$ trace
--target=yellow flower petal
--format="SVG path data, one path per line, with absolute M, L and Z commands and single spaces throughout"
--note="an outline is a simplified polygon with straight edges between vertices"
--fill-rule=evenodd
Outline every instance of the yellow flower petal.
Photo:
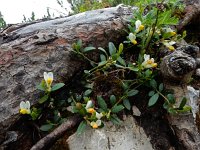
M 53 80 L 53 79 L 48 77 L 47 81 L 48 85 L 51 85 Z
M 152 64 L 153 62 L 150 58 L 148 61 L 147 59 L 147 64 Z
M 156 68 L 157 67 L 157 63 L 153 63 L 152 66 L 152 68 Z
M 92 114 L 96 112 L 94 109 L 95 108 L 91 108 L 87 109 L 88 114 L 89 113 L 93 113 Z
M 30 112 L 26 109 L 20 109 L 20 113 L 23 114 L 29 114 Z
M 137 44 L 137 41 L 135 40 L 130 41 L 135 45 Z
M 140 31 L 144 30 L 144 25 L 140 25 L 138 30 Z
M 176 34 L 176 32 L 172 31 L 174 32 L 170 32 L 171 36 L 177 35 Z
M 92 126 L 93 129 L 97 129 L 98 127 L 97 123 L 94 123 Z
M 168 45 L 168 47 L 170 51 L 174 51 L 176 49 L 174 47 L 170 45 L 169 47 Z

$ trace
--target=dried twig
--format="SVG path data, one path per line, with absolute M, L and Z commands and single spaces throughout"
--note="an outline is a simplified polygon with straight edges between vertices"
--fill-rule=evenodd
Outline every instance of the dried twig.
M 68 130 L 72 128 L 78 124 L 81 120 L 81 119 L 78 115 L 74 116 L 70 118 L 66 121 L 63 123 L 53 131 L 49 134 L 36 143 L 31 149 L 32 150 L 41 150 L 54 144 L 56 141 L 58 139 Z

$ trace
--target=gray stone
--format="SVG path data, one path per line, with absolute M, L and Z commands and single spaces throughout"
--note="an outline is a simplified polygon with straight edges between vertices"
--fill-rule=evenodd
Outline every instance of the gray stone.
M 182 83 L 186 83 L 190 80 L 192 75 L 196 69 L 198 65 L 197 57 L 199 53 L 199 47 L 191 45 L 183 45 L 181 46 L 180 46 L 173 52 L 166 55 L 163 59 L 160 65 L 161 71 L 162 74 L 165 79 L 173 81 L 177 81 Z
M 67 142 L 70 150 L 83 150 L 81 149 L 90 150 L 153 150 L 150 140 L 146 135 L 143 129 L 139 126 L 137 124 L 135 120 L 132 116 L 128 116 L 121 126 L 114 125 L 110 122 L 105 123 L 104 127 L 100 129 L 93 129 L 89 127 L 87 128 L 85 132 L 81 135 L 74 134 L 68 138 Z

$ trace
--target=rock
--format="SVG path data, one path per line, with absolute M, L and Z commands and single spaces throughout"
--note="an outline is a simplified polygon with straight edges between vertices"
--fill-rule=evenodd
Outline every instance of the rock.
M 190 79 L 192 75 L 196 69 L 198 65 L 197 56 L 199 53 L 199 48 L 196 46 L 189 45 L 185 45 L 179 47 L 173 52 L 165 56 L 162 61 L 160 66 L 163 77 L 168 80 L 175 81 L 183 83 L 187 83 Z
M 177 139 L 184 150 L 200 150 L 200 136 L 195 120 L 193 116 L 193 113 L 187 112 L 183 114 L 169 115 L 168 116 L 168 121 L 174 132 L 174 133 L 177 137 Z M 164 82 L 166 89 L 172 90 L 174 91 L 174 95 L 176 99 L 176 107 L 179 106 L 180 103 L 182 98 L 185 97 L 188 99 L 187 104 L 188 105 L 196 105 L 193 103 L 197 103 L 197 101 L 199 101 L 197 90 L 195 93 L 191 94 L 191 89 L 188 90 L 187 86 L 185 85 L 180 86 L 180 84 L 172 84 L 166 81 Z
M 132 10 L 136 8 L 126 7 L 112 7 L 114 8 L 109 8 L 87 12 L 68 17 L 47 21 L 28 24 L 24 24 L 16 26 L 12 26 L 2 32 L 0 36 L 0 107 L 0 144 L 4 139 L 6 130 L 15 122 L 18 117 L 19 103 L 24 100 L 29 100 L 32 104 L 36 103 L 39 97 L 39 93 L 35 87 L 43 78 L 43 71 L 50 71 L 54 72 L 55 80 L 54 82 L 66 82 L 79 72 L 83 70 L 86 63 L 77 58 L 72 52 L 71 45 L 79 39 L 81 39 L 85 45 L 91 44 L 96 47 L 100 46 L 102 47 L 106 47 L 109 41 L 115 42 L 119 40 L 122 36 L 126 34 L 124 30 L 127 24 L 126 19 L 132 15 Z
M 98 129 L 93 129 L 89 127 L 86 130 L 83 134 L 79 136 L 75 134 L 74 134 L 68 138 L 67 143 L 69 147 L 70 150 L 86 149 L 87 150 L 153 150 L 152 146 L 149 139 L 144 132 L 143 128 L 137 125 L 137 124 L 134 118 L 130 116 L 128 116 L 121 126 L 118 126 L 114 125 L 110 122 L 105 123 L 105 124 L 104 128 Z
M 189 86 L 187 86 L 188 94 L 189 101 L 189 105 L 191 106 L 194 119 L 196 119 L 196 115 L 199 111 L 199 97 L 200 99 L 199 95 L 200 97 L 199 93 L 200 91 L 199 90 L 195 90 L 193 87 Z
M 139 109 L 134 105 L 133 107 L 132 105 L 133 115 L 136 116 L 141 116 L 141 113 Z

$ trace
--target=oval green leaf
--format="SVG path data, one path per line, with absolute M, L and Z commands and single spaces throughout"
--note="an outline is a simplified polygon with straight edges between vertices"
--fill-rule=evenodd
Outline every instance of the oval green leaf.
M 135 95 L 138 94 L 139 91 L 134 89 L 129 91 L 128 90 L 127 96 L 130 97 Z
M 46 125 L 42 125 L 40 128 L 41 131 L 48 131 L 53 128 L 53 125 L 51 124 L 44 124 Z
M 123 102 L 124 105 L 126 109 L 130 110 L 131 109 L 131 105 L 129 100 L 128 99 L 124 99 Z
M 149 107 L 154 105 L 157 101 L 159 97 L 159 94 L 157 93 L 153 95 L 149 100 L 148 105 Z
M 124 109 L 124 106 L 120 105 L 117 105 L 115 106 L 111 109 L 112 114 L 113 113 L 117 113 Z
M 54 85 L 51 89 L 51 91 L 55 91 L 61 88 L 66 84 L 63 83 L 58 83 Z
M 99 108 L 101 108 L 105 111 L 107 111 L 107 105 L 105 101 L 101 96 L 97 96 L 98 105 L 101 107 Z

